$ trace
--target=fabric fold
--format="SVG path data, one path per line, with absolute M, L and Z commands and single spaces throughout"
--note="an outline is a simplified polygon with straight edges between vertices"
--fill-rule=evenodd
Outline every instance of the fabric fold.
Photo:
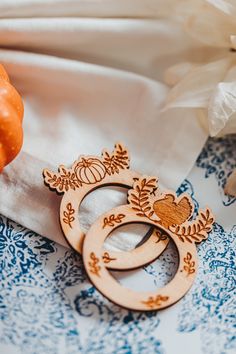
M 166 86 L 158 82 L 133 73 L 56 57 L 20 52 L 0 50 L 0 60 L 6 67 L 13 81 L 24 97 L 25 107 L 25 138 L 22 155 L 7 168 L 1 176 L 0 193 L 5 202 L 0 203 L 0 213 L 11 217 L 25 226 L 64 245 L 64 241 L 58 226 L 58 198 L 52 196 L 48 197 L 42 178 L 42 168 L 49 167 L 56 171 L 59 164 L 70 165 L 80 154 L 99 155 L 104 147 L 111 149 L 116 141 L 123 141 L 131 152 L 131 167 L 144 174 L 159 175 L 162 187 L 176 189 L 189 172 L 207 137 L 198 122 L 196 113 L 190 112 L 173 111 L 169 114 L 159 114 L 168 90 Z M 87 215 L 88 220 L 98 212 L 93 209 L 92 202 L 87 201 L 80 212 L 90 210 L 91 216 Z M 104 194 L 101 199 L 101 205 L 108 205 Z M 123 202 L 123 197 L 115 199 L 116 205 Z M 21 200 L 21 213 L 18 212 L 19 206 Z M 38 210 L 44 211 L 38 217 Z M 26 190 L 24 180 L 27 176 Z M 50 208 L 52 217 L 48 217 Z M 14 193 L 11 192 L 13 186 Z
M 183 57 L 196 60 L 201 58 L 201 51 L 196 48 L 190 39 L 178 25 L 166 19 L 162 19 L 156 20 L 152 19 L 122 18 L 71 18 L 65 17 L 63 18 L 30 18 L 0 19 L 0 47 L 8 49 L 13 48 L 20 51 L 34 52 L 44 54 L 81 61 L 138 73 L 149 77 L 150 78 L 160 80 L 163 75 L 163 71 L 169 66 L 174 64 Z M 178 42 L 178 46 L 174 45 Z
M 86 1 L 39 0 L 35 1 L 25 0 L 16 1 L 8 0 L 0 3 L 0 61 L 6 68 L 10 75 L 12 81 L 23 97 L 25 105 L 24 131 L 25 135 L 23 150 L 18 159 L 8 166 L 0 177 L 0 191 L 1 199 L 0 212 L 32 230 L 53 240 L 65 245 L 58 221 L 60 198 L 47 190 L 42 181 L 42 169 L 46 167 L 56 171 L 59 164 L 70 166 L 80 154 L 99 155 L 104 147 L 111 150 L 115 142 L 122 141 L 131 152 L 131 168 L 144 174 L 158 175 L 160 186 L 176 190 L 192 167 L 207 138 L 207 133 L 202 129 L 197 112 L 174 109 L 169 112 L 161 112 L 169 89 L 162 81 L 163 72 L 170 66 L 183 61 L 201 60 L 203 52 L 199 50 L 199 43 L 192 42 L 178 24 L 164 18 L 172 1 L 105 1 Z M 85 230 L 99 214 L 111 207 L 125 202 L 124 193 L 120 190 L 115 193 L 101 193 L 84 200 L 80 210 L 81 221 Z M 133 247 L 145 233 L 144 228 L 132 228 L 132 232 L 121 232 L 127 238 L 116 237 L 112 247 Z
M 140 18 L 155 18 L 165 16 L 167 16 L 172 6 L 173 0 L 95 0 L 97 1 L 91 0 L 1 0 L 0 9 L 0 17 L 42 17 L 68 16 L 91 17 L 106 17 L 115 18 L 119 17 Z

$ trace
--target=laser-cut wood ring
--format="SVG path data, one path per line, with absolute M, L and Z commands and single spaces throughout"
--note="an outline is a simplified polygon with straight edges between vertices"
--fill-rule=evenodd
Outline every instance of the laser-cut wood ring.
M 59 168 L 59 172 L 55 173 L 45 169 L 43 172 L 45 183 L 53 190 L 60 194 L 64 194 L 60 206 L 60 221 L 64 235 L 70 246 L 79 253 L 82 253 L 82 248 L 85 234 L 81 229 L 78 214 L 80 205 L 85 197 L 95 189 L 110 185 L 117 186 L 115 185 L 131 188 L 135 180 L 140 179 L 140 174 L 129 169 L 129 155 L 127 149 L 119 142 L 112 153 L 104 149 L 101 157 L 91 156 L 82 156 L 74 162 L 73 166 L 69 169 L 62 165 Z M 103 256 L 108 268 L 119 270 L 132 269 L 136 268 L 151 262 L 159 256 L 165 249 L 169 241 L 167 235 L 159 229 L 154 229 L 151 235 L 147 241 L 138 247 L 129 252 L 103 251 Z M 123 214 L 118 215 L 109 215 L 109 219 L 104 222 L 104 226 L 116 224 L 122 222 Z M 139 257 L 142 253 L 142 258 Z
M 157 188 L 155 195 L 152 194 L 156 187 L 156 178 L 144 177 L 134 183 L 133 189 L 128 192 L 129 196 L 128 200 L 129 204 L 115 208 L 102 216 L 93 224 L 88 232 L 84 241 L 83 252 L 83 258 L 86 271 L 91 281 L 100 292 L 110 300 L 119 305 L 129 309 L 146 311 L 163 309 L 179 301 L 191 287 L 196 275 L 198 262 L 197 257 L 197 252 L 195 243 L 199 243 L 206 238 L 211 230 L 214 219 L 211 212 L 208 208 L 204 211 L 201 210 L 194 221 L 187 221 L 193 212 L 190 197 L 186 195 L 178 197 L 174 193 L 170 192 L 160 193 Z M 160 226 L 163 231 L 173 240 L 177 248 L 179 255 L 179 264 L 177 272 L 174 278 L 165 286 L 159 289 L 155 292 L 137 292 L 126 288 L 113 278 L 107 269 L 106 261 L 103 256 L 103 243 L 112 231 L 121 225 L 129 224 L 130 223 L 139 222 L 146 223 L 153 226 Z M 120 223 L 106 224 L 105 220 L 109 220 L 110 215 L 119 215 L 120 213 L 124 216 Z M 145 192 L 147 205 L 141 202 L 143 192 Z M 143 253 L 139 253 L 141 264 Z

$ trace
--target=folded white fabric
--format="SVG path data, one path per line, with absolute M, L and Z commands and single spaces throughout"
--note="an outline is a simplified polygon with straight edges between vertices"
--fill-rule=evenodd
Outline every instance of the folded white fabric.
M 169 14 L 174 0 L 93 0 L 1 0 L 0 9 L 0 17 L 34 17 L 38 16 L 49 17 L 61 16 L 100 17 L 109 17 L 113 18 L 118 17 L 128 17 L 155 18 Z
M 5 169 L 0 178 L 0 212 L 27 227 L 62 244 L 66 244 L 62 235 L 58 220 L 58 212 L 60 197 L 50 191 L 43 184 L 42 169 L 46 167 L 56 171 L 59 164 L 69 165 L 81 154 L 99 154 L 104 147 L 111 149 L 116 141 L 123 141 L 131 152 L 131 167 L 145 174 L 158 174 L 161 185 L 175 190 L 189 172 L 207 137 L 198 121 L 197 112 L 191 111 L 186 112 L 173 110 L 164 114 L 160 112 L 168 90 L 166 86 L 160 82 L 163 70 L 180 56 L 182 60 L 187 55 L 194 55 L 193 46 L 178 27 L 165 20 L 130 19 L 67 18 L 44 18 L 0 19 L 0 47 L 0 61 L 7 69 L 13 82 L 23 96 L 25 105 L 25 139 L 23 150 L 17 159 Z M 45 11 L 51 16 L 60 10 L 60 16 L 70 16 L 66 1 L 50 1 L 44 10 L 40 7 L 45 1 L 24 1 L 20 0 L 15 8 L 12 1 L 0 2 L 1 17 L 8 16 L 31 16 L 46 16 Z M 99 194 L 99 200 L 92 198 L 85 201 L 81 209 L 82 223 L 86 229 L 94 218 L 104 210 L 125 201 L 124 194 L 117 192 Z M 98 5 L 107 3 L 100 1 L 95 5 L 92 1 L 91 14 L 98 17 L 102 15 Z M 128 248 L 138 241 L 134 233 L 129 233 Z M 122 248 L 122 238 L 117 237 L 111 246 Z M 109 7 L 119 16 L 122 11 L 117 10 L 117 6 L 111 1 L 115 7 Z M 129 1 L 133 9 L 133 16 L 137 15 L 134 2 Z M 76 1 L 71 1 L 78 10 Z M 128 17 L 132 11 L 129 7 Z M 124 10 L 124 2 L 120 2 Z

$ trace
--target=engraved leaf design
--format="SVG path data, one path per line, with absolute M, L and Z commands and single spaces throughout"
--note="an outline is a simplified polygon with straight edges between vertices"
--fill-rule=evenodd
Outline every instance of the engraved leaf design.
M 188 275 L 195 273 L 195 261 L 192 260 L 192 254 L 189 252 L 187 252 L 186 257 L 185 256 L 183 260 L 185 264 L 183 267 L 183 270 L 187 272 L 187 276 Z
M 159 243 L 161 241 L 167 240 L 168 238 L 167 234 L 165 233 L 161 230 L 157 230 L 156 229 L 155 234 L 157 238 L 157 239 L 155 243 Z
M 150 219 L 150 221 L 154 213 L 153 207 L 151 202 L 150 201 L 151 194 L 157 189 L 157 179 L 155 178 L 149 177 L 151 178 L 144 178 L 137 180 L 134 184 L 133 189 L 129 191 L 129 195 L 128 200 L 130 204 L 132 209 L 135 211 L 138 216 L 142 217 L 146 217 Z
M 103 256 L 102 257 L 105 264 L 106 262 L 106 264 L 111 262 L 112 261 L 117 259 L 115 258 L 110 257 L 109 253 L 108 252 L 104 252 Z
M 116 144 L 114 149 L 112 153 L 111 154 L 108 150 L 104 150 L 102 155 L 103 163 L 105 166 L 108 174 L 111 175 L 117 173 L 119 173 L 120 170 L 129 168 L 129 156 L 128 151 L 121 143 L 117 143 L 119 144 Z
M 116 215 L 112 214 L 108 217 L 105 217 L 103 221 L 103 228 L 105 228 L 107 226 L 113 227 L 117 222 L 118 224 L 122 222 L 122 219 L 126 216 L 123 214 L 119 214 L 115 216 Z
M 63 222 L 69 225 L 70 228 L 72 228 L 72 223 L 75 219 L 76 218 L 72 215 L 74 215 L 75 211 L 73 208 L 71 203 L 69 203 L 66 205 L 66 209 L 68 209 L 63 212 L 64 219 L 63 217 Z
M 151 309 L 161 306 L 163 302 L 165 302 L 169 300 L 169 296 L 167 296 L 157 295 L 155 298 L 151 296 L 145 301 L 142 301 L 143 305 L 144 304 Z
M 183 225 L 170 227 L 170 231 L 176 235 L 183 242 L 188 241 L 186 242 L 193 243 L 200 243 L 200 242 L 208 237 L 208 234 L 212 229 L 214 221 L 214 218 L 210 210 L 208 208 L 204 211 L 200 211 L 196 219 L 192 222 L 188 222 Z
M 69 191 L 70 189 L 74 190 L 82 185 L 81 181 L 78 179 L 73 169 L 67 169 L 65 166 L 61 165 L 58 170 L 58 174 L 50 171 L 46 169 L 43 172 L 44 180 L 47 185 L 52 189 L 54 189 L 59 193 L 61 193 Z
M 100 277 L 100 273 L 101 267 L 99 265 L 99 258 L 97 257 L 96 256 L 94 252 L 91 252 L 90 255 L 90 261 L 88 263 L 90 269 L 89 269 L 91 273 L 96 275 Z

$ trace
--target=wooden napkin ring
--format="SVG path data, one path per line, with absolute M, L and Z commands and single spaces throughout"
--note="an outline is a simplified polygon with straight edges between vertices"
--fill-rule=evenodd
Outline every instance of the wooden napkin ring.
M 178 198 L 175 193 L 168 191 L 162 194 L 157 188 L 157 182 L 156 178 L 148 177 L 142 177 L 134 183 L 133 189 L 128 191 L 128 204 L 115 208 L 101 216 L 91 227 L 86 236 L 83 247 L 83 258 L 86 271 L 91 281 L 100 292 L 111 301 L 125 308 L 133 310 L 146 311 L 162 309 L 167 307 L 179 301 L 192 286 L 197 270 L 198 261 L 197 256 L 197 252 L 195 243 L 199 243 L 207 238 L 214 222 L 214 218 L 211 212 L 207 207 L 205 211 L 200 210 L 195 220 L 189 221 L 193 213 L 193 205 L 189 195 L 182 195 Z M 104 257 L 103 245 L 105 240 L 113 230 L 122 225 L 131 224 L 129 223 L 140 222 L 153 226 L 157 226 L 163 230 L 172 239 L 176 246 L 179 254 L 179 264 L 177 272 L 174 278 L 165 286 L 154 292 L 138 292 L 125 288 L 116 280 L 112 276 L 107 269 L 108 265 Z M 119 223 L 109 224 L 105 222 L 112 216 L 123 215 Z M 141 264 L 145 253 L 141 252 L 139 255 Z M 153 245 L 149 244 L 149 250 L 146 252 L 151 252 Z
M 127 150 L 121 143 L 117 143 L 112 153 L 106 150 L 103 151 L 101 157 L 91 156 L 81 156 L 76 160 L 71 168 L 67 168 L 61 164 L 57 173 L 44 169 L 43 174 L 45 183 L 53 190 L 60 194 L 63 194 L 60 207 L 60 221 L 64 235 L 67 241 L 72 248 L 81 254 L 85 235 L 80 226 L 78 214 L 80 205 L 85 197 L 94 190 L 106 186 L 119 186 L 131 188 L 136 180 L 140 179 L 140 174 L 129 169 L 130 158 Z M 107 265 L 107 268 L 119 270 L 132 269 L 136 268 L 151 262 L 159 256 L 165 249 L 169 241 L 167 235 L 161 230 L 157 228 L 153 230 L 152 234 L 145 243 L 129 252 L 125 252 L 103 251 L 103 258 Z M 109 225 L 116 225 L 122 223 L 123 213 L 116 215 L 109 214 L 109 219 L 104 220 L 104 229 Z

